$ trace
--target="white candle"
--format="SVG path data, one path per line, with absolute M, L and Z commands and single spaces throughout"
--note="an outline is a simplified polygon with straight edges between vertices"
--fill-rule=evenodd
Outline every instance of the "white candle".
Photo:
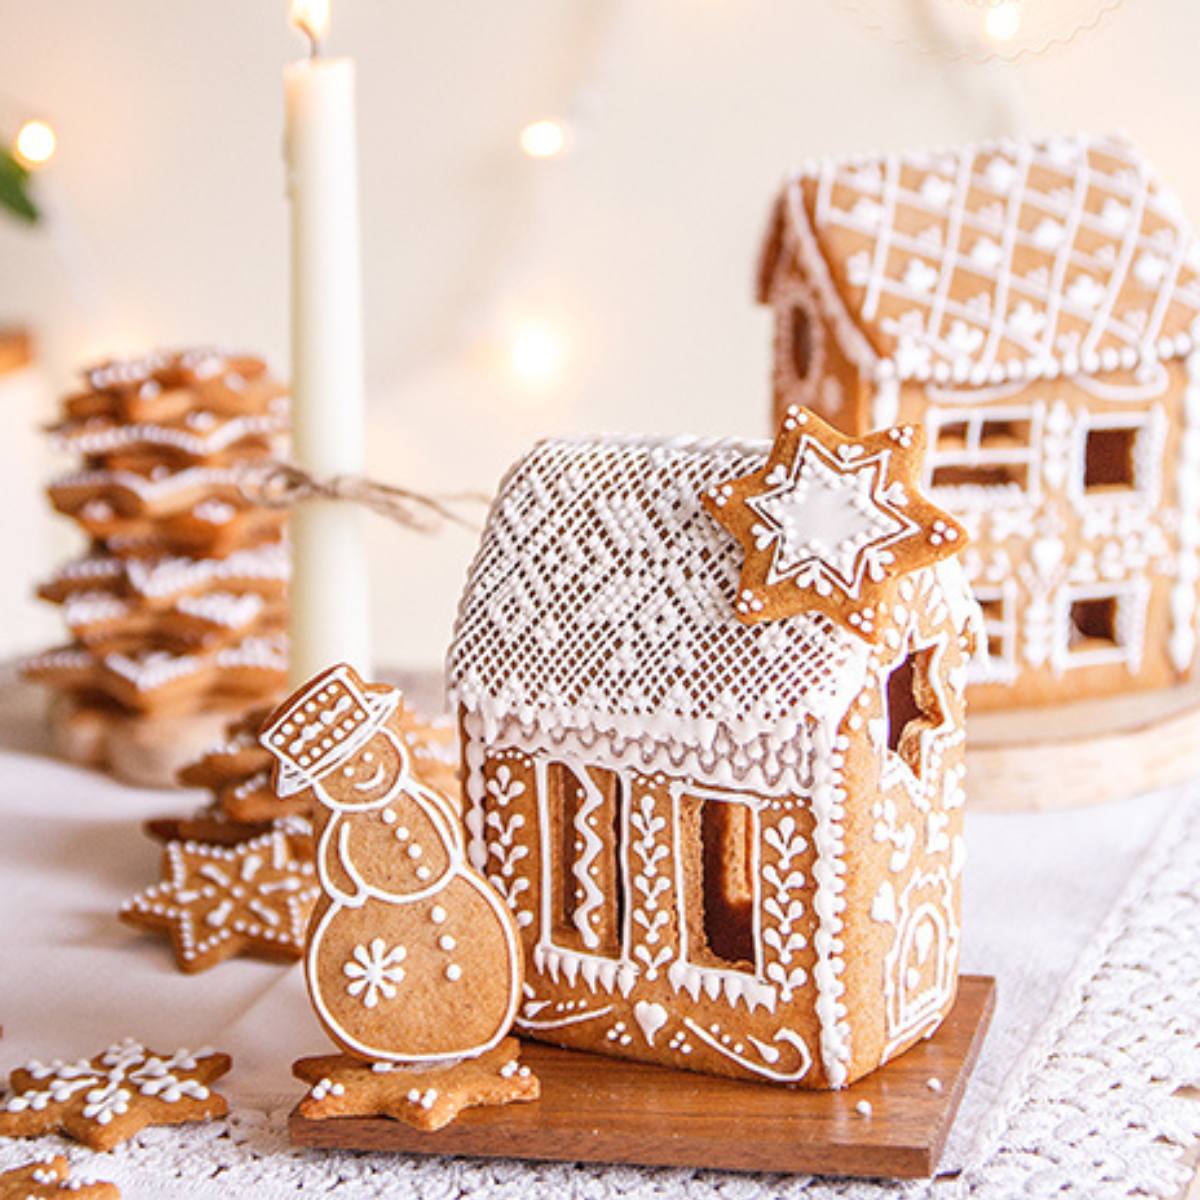
M 365 410 L 357 176 L 354 63 L 349 59 L 322 59 L 316 51 L 328 23 L 328 0 L 292 0 L 292 22 L 310 38 L 313 54 L 285 68 L 287 174 L 291 213 L 291 356 L 292 450 L 294 462 L 319 478 L 363 474 Z M 364 677 L 371 678 L 367 560 L 360 508 L 347 502 L 314 501 L 295 507 L 291 524 L 290 675 L 296 685 L 336 662 L 350 662 Z

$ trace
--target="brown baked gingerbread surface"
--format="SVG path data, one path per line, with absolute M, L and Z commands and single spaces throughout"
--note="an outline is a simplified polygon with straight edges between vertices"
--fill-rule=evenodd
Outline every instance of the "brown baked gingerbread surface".
M 32 1062 L 10 1073 L 10 1092 L 0 1104 L 0 1136 L 26 1138 L 60 1132 L 96 1150 L 108 1150 L 150 1125 L 172 1125 L 222 1116 L 227 1112 L 226 1100 L 212 1089 L 213 1082 L 231 1069 L 230 1056 L 207 1050 L 192 1052 L 182 1049 L 169 1056 L 158 1055 L 130 1038 L 115 1044 L 94 1057 L 72 1061 Z
M 58 1154 L 0 1173 L 0 1200 L 52 1200 L 56 1197 L 70 1196 L 78 1200 L 120 1200 L 120 1190 L 110 1182 L 88 1181 L 71 1177 L 67 1159 Z
M 520 1043 L 514 1038 L 506 1038 L 483 1056 L 460 1061 L 448 1067 L 419 1070 L 384 1064 L 370 1064 L 342 1055 L 305 1058 L 295 1062 L 292 1073 L 312 1086 L 299 1105 L 299 1113 L 310 1120 L 352 1116 L 386 1116 L 432 1132 L 449 1123 L 465 1108 L 537 1100 L 541 1092 L 537 1076 L 519 1062 Z

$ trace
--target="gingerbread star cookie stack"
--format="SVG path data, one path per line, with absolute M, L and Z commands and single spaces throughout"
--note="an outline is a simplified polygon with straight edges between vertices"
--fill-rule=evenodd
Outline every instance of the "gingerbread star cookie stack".
M 315 1015 L 343 1054 L 299 1061 L 294 1071 L 313 1086 L 302 1109 L 310 1117 L 383 1114 L 429 1130 L 448 1122 L 464 1106 L 536 1099 L 538 1080 L 517 1062 L 517 1044 L 508 1036 L 522 992 L 523 964 L 516 924 L 501 898 L 467 860 L 458 806 L 417 778 L 404 737 L 398 690 L 366 684 L 346 665 L 317 676 L 278 708 L 262 731 L 261 742 L 275 760 L 273 784 L 280 797 L 308 794 L 314 810 L 320 895 L 310 928 L 305 956 L 306 978 Z
M 61 607 L 72 641 L 26 661 L 23 674 L 57 692 L 55 723 L 60 747 L 67 756 L 163 783 L 217 733 L 223 720 L 282 688 L 286 671 L 285 610 L 288 562 L 284 538 L 285 514 L 253 500 L 253 487 L 287 429 L 287 397 L 259 359 L 192 350 L 104 364 L 85 372 L 86 389 L 65 398 L 61 421 L 51 431 L 57 447 L 80 458 L 79 468 L 52 481 L 47 490 L 53 507 L 76 522 L 90 541 L 87 551 L 44 582 L 38 594 Z
M 185 840 L 231 845 L 280 828 L 297 840 L 311 831 L 311 797 L 305 792 L 280 797 L 272 785 L 273 756 L 259 744 L 258 733 L 272 709 L 258 706 L 230 723 L 220 740 L 180 770 L 176 780 L 182 787 L 203 789 L 211 794 L 208 804 L 185 816 L 156 818 L 145 823 L 147 834 L 164 841 Z M 394 715 L 417 778 L 449 798 L 460 808 L 457 739 L 453 722 L 446 717 L 429 719 L 401 702 Z
M 186 972 L 200 972 L 242 952 L 272 959 L 295 960 L 303 953 L 306 926 L 319 891 L 308 852 L 307 838 L 292 839 L 280 828 L 232 846 L 173 841 L 164 848 L 161 881 L 125 902 L 119 915 L 127 924 L 170 934 L 179 967 Z

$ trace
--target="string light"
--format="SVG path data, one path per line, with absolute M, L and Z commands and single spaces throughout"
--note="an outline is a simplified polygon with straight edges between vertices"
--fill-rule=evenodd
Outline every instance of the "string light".
M 525 383 L 535 385 L 548 383 L 559 373 L 565 357 L 565 349 L 562 339 L 555 330 L 544 324 L 532 321 L 519 327 L 513 336 L 510 347 L 510 364 L 515 375 Z
M 525 154 L 534 158 L 550 158 L 558 156 L 566 149 L 568 138 L 568 130 L 563 122 L 550 118 L 544 118 L 527 124 L 522 130 L 520 136 L 520 145 Z
M 1021 23 L 1021 10 L 1018 0 L 1002 0 L 988 7 L 984 19 L 984 30 L 987 37 L 994 42 L 1008 42 L 1013 40 L 1019 32 Z
M 28 168 L 34 169 L 44 166 L 54 155 L 57 145 L 57 137 L 53 129 L 47 122 L 37 119 L 27 120 L 20 128 L 14 142 L 14 153 L 21 163 Z

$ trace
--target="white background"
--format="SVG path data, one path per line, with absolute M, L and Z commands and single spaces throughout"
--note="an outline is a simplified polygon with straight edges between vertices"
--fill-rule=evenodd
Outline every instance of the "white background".
M 954 141 L 1014 131 L 1122 127 L 1138 141 L 1193 211 L 1200 212 L 1200 160 L 1196 148 L 1200 6 L 1193 0 L 1128 0 L 1096 30 L 1065 49 L 1017 66 L 953 66 L 871 34 L 833 0 L 335 0 L 330 52 L 354 54 L 359 65 L 372 474 L 384 480 L 433 489 L 492 488 L 505 465 L 538 435 L 584 428 L 764 434 L 767 424 L 768 321 L 751 301 L 752 270 L 768 204 L 786 168 L 809 154 Z M 60 134 L 60 154 L 40 182 L 55 219 L 33 234 L 0 217 L 0 318 L 32 323 L 43 343 L 44 392 L 15 399 L 0 386 L 0 468 L 11 476 L 0 533 L 0 654 L 56 635 L 56 621 L 24 600 L 29 581 L 65 551 L 66 531 L 47 536 L 28 421 L 78 364 L 97 354 L 200 341 L 258 350 L 286 370 L 286 225 L 281 158 L 281 66 L 301 48 L 285 26 L 286 0 L 0 0 L 0 137 L 29 112 L 50 117 Z M 382 661 L 439 662 L 473 538 L 456 530 L 426 541 L 372 521 L 377 640 Z M 530 320 L 546 323 L 566 348 L 561 371 L 542 388 L 515 380 L 505 355 L 515 329 Z M 573 152 L 553 162 L 532 163 L 517 150 L 517 132 L 530 118 L 565 113 L 577 122 Z

